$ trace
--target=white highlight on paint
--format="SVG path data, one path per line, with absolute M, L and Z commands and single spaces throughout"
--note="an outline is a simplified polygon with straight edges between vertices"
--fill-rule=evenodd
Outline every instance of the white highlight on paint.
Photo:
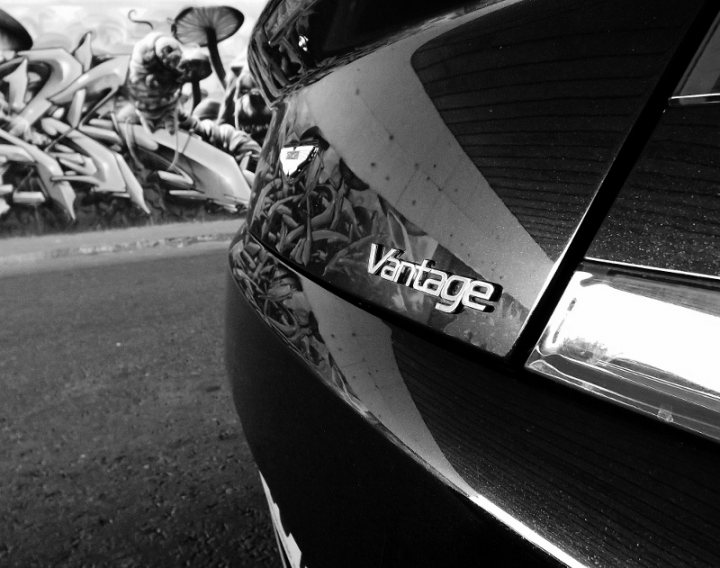
M 275 531 L 278 543 L 290 563 L 290 568 L 308 568 L 302 562 L 302 553 L 295 539 L 290 532 L 286 532 L 281 519 L 281 515 L 279 507 L 275 502 L 268 486 L 262 474 L 260 474 L 261 481 L 269 507 L 272 521 Z

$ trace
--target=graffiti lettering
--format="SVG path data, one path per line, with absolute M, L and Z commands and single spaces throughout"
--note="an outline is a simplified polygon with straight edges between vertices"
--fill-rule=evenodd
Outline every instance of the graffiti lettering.
M 19 31 L 1 39 L 4 61 L 0 60 L 0 231 L 14 218 L 43 210 L 57 217 L 56 227 L 78 220 L 78 210 L 90 203 L 109 216 L 120 210 L 131 213 L 134 219 L 171 216 L 184 208 L 236 213 L 244 209 L 249 198 L 254 166 L 259 154 L 258 133 L 269 121 L 269 112 L 253 90 L 250 108 L 251 89 L 239 89 L 253 80 L 239 71 L 226 79 L 214 58 L 217 46 L 185 46 L 185 42 L 201 43 L 187 35 L 183 23 L 198 15 L 188 8 L 178 15 L 169 31 L 153 30 L 135 44 L 131 53 L 112 55 L 94 54 L 92 29 L 80 38 L 74 50 L 57 47 L 32 49 L 32 38 L 14 18 L 0 9 L 0 21 Z M 200 89 L 200 83 L 214 71 L 227 85 L 225 98 L 212 99 Z M 237 23 L 225 27 L 235 33 L 243 21 L 237 9 L 223 14 Z M 246 110 L 261 103 L 263 108 L 254 113 Z M 252 114 L 252 121 L 235 120 Z M 184 93 L 192 89 L 192 99 Z

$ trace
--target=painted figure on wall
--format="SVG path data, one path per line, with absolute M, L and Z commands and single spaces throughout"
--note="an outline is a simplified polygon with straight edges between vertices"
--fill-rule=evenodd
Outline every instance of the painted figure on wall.
M 270 114 L 246 74 L 226 75 L 216 45 L 238 31 L 244 19 L 237 9 L 222 7 L 184 9 L 168 22 L 170 30 L 154 29 L 148 21 L 145 35 L 126 54 L 96 54 L 93 48 L 94 30 L 83 33 L 72 50 L 65 47 L 33 47 L 31 35 L 13 16 L 0 9 L 0 47 L 4 59 L 0 65 L 0 233 L 37 232 L 89 225 L 106 226 L 150 222 L 162 219 L 179 219 L 207 213 L 237 214 L 246 206 L 261 142 Z M 214 72 L 226 95 L 210 97 L 200 84 Z M 130 14 L 127 25 L 143 25 Z

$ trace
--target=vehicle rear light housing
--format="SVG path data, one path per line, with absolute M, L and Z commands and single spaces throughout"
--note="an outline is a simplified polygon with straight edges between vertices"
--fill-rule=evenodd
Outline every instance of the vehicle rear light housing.
M 720 346 L 720 281 L 586 261 L 576 271 L 526 364 L 528 369 L 587 391 L 595 395 L 720 441 L 720 374 L 717 363 L 717 350 Z

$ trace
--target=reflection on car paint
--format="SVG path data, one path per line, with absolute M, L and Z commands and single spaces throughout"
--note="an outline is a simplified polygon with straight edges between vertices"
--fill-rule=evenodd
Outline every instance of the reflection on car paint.
M 445 475 L 452 475 L 452 470 L 426 428 L 406 388 L 395 360 L 390 328 L 365 312 L 339 299 L 329 295 L 318 285 L 287 268 L 243 230 L 242 236 L 230 248 L 230 263 L 234 280 L 257 313 L 303 360 L 321 380 L 354 409 L 390 435 L 400 446 L 420 455 L 432 456 L 431 464 Z
M 700 2 L 607 2 L 582 5 L 564 0 L 499 2 L 493 15 L 485 2 L 473 14 L 430 24 L 416 33 L 336 68 L 331 75 L 305 74 L 293 85 L 298 70 L 288 58 L 256 63 L 276 84 L 270 95 L 282 97 L 265 149 L 249 225 L 256 244 L 269 248 L 284 270 L 295 274 L 322 341 L 352 396 L 361 402 L 376 429 L 385 428 L 421 464 L 560 561 L 570 565 L 681 563 L 698 563 L 692 553 L 716 550 L 711 528 L 715 526 L 715 452 L 704 453 L 677 432 L 661 433 L 627 421 L 638 418 L 608 411 L 605 405 L 587 404 L 577 393 L 529 378 L 509 365 L 463 356 L 419 331 L 367 314 L 368 301 L 501 355 L 506 344 L 487 341 L 505 317 L 520 327 L 545 287 L 628 132 Z M 406 250 L 409 263 L 432 259 L 441 269 L 501 283 L 506 293 L 493 315 L 469 310 L 451 316 L 437 313 L 410 288 L 367 278 L 369 245 Z M 286 36 L 268 25 L 256 35 L 254 48 L 263 60 L 272 41 L 288 39 L 294 47 L 300 26 Z M 295 388 L 303 381 L 284 376 L 276 383 L 259 373 L 254 380 L 265 389 Z M 358 299 L 358 307 L 332 294 L 341 290 Z M 697 483 L 703 491 L 686 490 Z M 295 153 L 308 148 L 307 158 Z
M 555 270 L 637 114 L 647 100 L 695 9 L 671 3 L 638 2 L 626 10 L 627 25 L 614 29 L 615 2 L 582 7 L 560 0 L 542 6 L 529 2 L 504 2 L 440 21 L 334 69 L 332 73 L 287 91 L 277 106 L 264 175 L 265 191 L 259 196 L 251 230 L 285 258 L 336 287 L 498 355 L 506 356 Z M 407 251 L 410 261 L 434 260 L 439 269 L 501 284 L 504 290 L 499 307 L 491 314 L 430 315 L 425 302 L 389 283 L 371 284 L 363 270 L 371 235 L 378 235 L 373 242 Z M 295 180 L 284 180 L 277 163 L 282 148 L 318 143 L 319 153 Z M 544 25 L 551 13 L 570 28 L 582 30 L 582 36 L 566 36 Z M 365 190 L 348 189 L 342 179 L 345 170 L 369 188 Z M 529 84 L 516 73 L 519 64 L 533 69 Z M 629 58 L 629 69 L 617 69 L 616 55 Z M 497 30 L 494 23 L 505 20 L 525 23 Z M 642 32 L 641 50 L 629 30 Z M 329 204 L 337 203 L 344 227 Z M 618 91 L 619 74 L 625 87 Z
M 280 508 L 275 501 L 264 477 L 260 473 L 260 479 L 268 505 L 279 549 L 284 556 L 283 561 L 283 565 L 287 568 L 307 568 L 307 565 L 302 562 L 302 552 L 291 532 L 287 531 L 283 525 Z
M 627 179 L 588 252 L 588 256 L 599 259 L 718 277 L 720 273 L 720 170 L 718 166 L 718 153 L 720 149 L 720 105 L 699 103 L 694 105 L 672 106 L 664 113 L 643 152 Z
M 234 243 L 230 250 L 232 273 L 245 296 L 257 312 L 302 359 L 322 378 L 342 394 L 344 398 L 364 414 L 366 410 L 352 392 L 335 362 L 318 330 L 316 318 L 312 312 L 299 277 L 281 265 L 272 255 L 247 236 Z
M 333 147 L 326 142 L 317 128 L 301 128 L 296 113 L 279 110 L 270 128 L 270 133 L 257 172 L 257 187 L 248 218 L 249 232 L 282 256 L 315 276 L 356 296 L 431 326 L 452 336 L 495 353 L 504 354 L 509 350 L 528 313 L 528 309 L 507 292 L 499 296 L 494 313 L 471 310 L 449 314 L 436 312 L 434 299 L 418 290 L 378 279 L 367 273 L 368 258 L 373 244 L 404 250 L 406 260 L 419 263 L 426 259 L 433 260 L 439 269 L 475 280 L 485 279 L 404 216 L 367 183 L 355 175 Z
M 571 566 L 584 566 L 547 539 L 545 535 L 520 520 L 517 507 L 508 503 L 501 486 L 489 491 L 483 479 L 486 472 L 468 470 L 460 472 L 451 463 L 453 455 L 447 455 L 428 425 L 403 377 L 393 329 L 381 320 L 331 294 L 318 285 L 287 268 L 244 230 L 230 249 L 230 265 L 234 280 L 255 311 L 295 353 L 299 355 L 321 381 L 400 449 L 415 459 L 424 467 L 453 486 L 475 503 L 542 549 Z

